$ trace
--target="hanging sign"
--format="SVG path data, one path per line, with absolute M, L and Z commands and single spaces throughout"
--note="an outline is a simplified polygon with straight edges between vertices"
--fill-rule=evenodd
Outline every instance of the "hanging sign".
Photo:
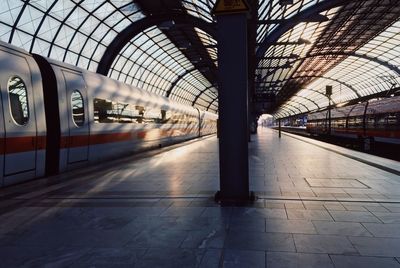
M 217 15 L 224 14 L 229 14 L 236 13 L 247 12 L 249 11 L 249 7 L 247 2 L 245 1 L 247 0 L 217 0 L 217 1 L 213 9 L 213 13 Z

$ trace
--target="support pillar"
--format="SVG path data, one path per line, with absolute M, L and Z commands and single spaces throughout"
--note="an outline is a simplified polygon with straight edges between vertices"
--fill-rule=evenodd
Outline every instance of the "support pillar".
M 278 122 L 279 126 L 278 127 L 279 138 L 281 138 L 281 120 L 279 117 Z
M 223 8 L 232 3 L 236 3 L 236 1 L 220 1 L 216 2 L 215 12 L 217 19 L 218 63 L 219 136 L 220 191 L 216 195 L 216 200 L 224 202 L 248 201 L 250 199 L 249 186 L 248 149 L 248 77 L 247 24 L 247 14 L 245 9 L 244 12 L 220 12 L 219 8 Z

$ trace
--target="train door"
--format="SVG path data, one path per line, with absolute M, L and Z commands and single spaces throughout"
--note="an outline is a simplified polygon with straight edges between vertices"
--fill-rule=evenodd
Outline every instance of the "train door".
M 68 163 L 71 164 L 76 162 L 87 161 L 88 159 L 89 133 L 89 124 L 86 86 L 83 78 L 81 74 L 71 72 L 63 70 L 66 85 L 68 120 L 69 129 L 68 146 Z
M 25 176 L 25 172 L 35 172 L 36 166 L 37 125 L 35 113 L 34 101 L 32 85 L 32 79 L 27 61 L 24 57 L 9 53 L 6 63 L 0 65 L 1 96 L 3 105 L 2 109 L 4 124 L 4 169 L 3 173 L 4 177 L 10 176 L 4 179 L 4 184 L 9 184 L 18 181 L 30 178 L 32 176 Z

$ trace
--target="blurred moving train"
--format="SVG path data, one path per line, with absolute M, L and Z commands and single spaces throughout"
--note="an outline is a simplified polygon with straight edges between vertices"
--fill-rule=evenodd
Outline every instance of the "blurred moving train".
M 367 144 L 371 144 L 375 142 L 380 142 L 394 144 L 400 144 L 400 96 L 394 96 L 394 97 L 360 103 L 353 105 L 331 109 L 331 135 L 357 139 L 361 140 Z M 329 115 L 327 110 L 318 112 L 308 114 L 307 123 L 307 132 L 314 135 L 322 135 L 329 134 Z
M 0 187 L 42 176 L 56 174 L 88 163 L 116 157 L 126 154 L 211 134 L 216 132 L 217 115 L 174 102 L 168 99 L 89 71 L 29 53 L 6 43 L 0 42 L 0 112 Z

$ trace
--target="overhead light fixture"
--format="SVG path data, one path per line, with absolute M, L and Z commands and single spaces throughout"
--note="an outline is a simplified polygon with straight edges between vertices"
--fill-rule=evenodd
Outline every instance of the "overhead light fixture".
M 291 68 L 293 66 L 291 62 L 288 61 L 284 63 L 281 67 L 282 68 Z
M 308 40 L 301 38 L 299 38 L 298 41 L 299 44 L 310 44 L 312 43 Z
M 258 69 L 270 69 L 272 70 L 277 69 L 275 70 L 280 69 L 285 69 L 293 67 L 293 63 L 288 61 L 286 62 L 282 65 L 278 66 L 262 67 L 258 67 Z
M 349 102 L 347 101 L 348 102 L 343 102 L 336 105 L 337 108 L 343 107 L 347 105 Z
M 192 59 L 191 58 L 191 62 L 196 64 L 197 63 L 201 62 L 202 60 L 202 58 L 201 57 L 197 57 Z
M 303 38 L 300 38 L 296 41 L 285 41 L 281 42 L 269 43 L 267 44 L 274 45 L 298 45 L 311 44 L 311 41 L 307 40 Z M 261 45 L 261 43 L 257 43 L 257 45 Z
M 172 20 L 168 20 L 170 21 L 165 21 L 160 23 L 158 26 L 159 29 L 162 30 L 169 30 L 173 27 L 175 26 L 175 22 Z
M 295 54 L 291 53 L 293 54 L 289 54 L 288 56 L 275 56 L 263 57 L 262 59 L 268 60 L 283 59 L 296 59 L 300 57 L 299 55 Z
M 210 71 L 210 68 L 207 66 L 205 66 L 198 69 L 200 72 L 206 72 Z
M 279 4 L 283 6 L 286 5 L 293 5 L 293 0 L 279 0 Z
M 191 47 L 192 44 L 190 42 L 186 41 L 187 42 L 182 42 L 178 44 L 178 49 L 183 50 L 185 50 Z

